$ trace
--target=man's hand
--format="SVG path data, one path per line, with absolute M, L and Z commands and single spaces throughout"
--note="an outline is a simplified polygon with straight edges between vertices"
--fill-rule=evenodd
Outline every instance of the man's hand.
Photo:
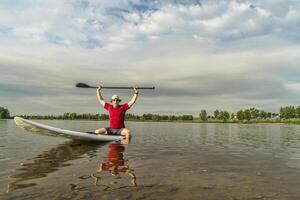
M 138 87 L 136 85 L 134 88 L 133 86 L 134 93 L 137 94 L 139 93 Z
M 99 92 L 102 88 L 102 86 L 100 85 L 95 86 L 97 87 L 97 91 Z

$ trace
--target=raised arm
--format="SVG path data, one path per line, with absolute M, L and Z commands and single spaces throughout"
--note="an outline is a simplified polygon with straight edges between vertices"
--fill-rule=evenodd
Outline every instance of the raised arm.
M 106 103 L 103 98 L 101 94 L 101 86 L 97 85 L 96 94 L 97 92 L 97 98 L 99 102 L 100 102 L 103 107 L 104 107 L 105 103 Z
M 138 88 L 139 87 L 135 87 L 133 88 L 134 90 L 134 94 L 132 98 L 128 103 L 128 106 L 131 107 L 136 101 L 139 93 Z

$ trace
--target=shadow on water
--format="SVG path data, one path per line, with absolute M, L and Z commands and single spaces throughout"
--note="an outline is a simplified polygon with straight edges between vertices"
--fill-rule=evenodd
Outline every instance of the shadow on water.
M 34 183 L 24 183 L 24 182 L 39 178 L 45 177 L 49 174 L 60 169 L 60 168 L 72 165 L 71 163 L 66 163 L 69 161 L 79 159 L 82 155 L 86 154 L 90 157 L 96 156 L 96 149 L 108 143 L 95 143 L 75 140 L 71 140 L 59 145 L 56 147 L 42 153 L 31 159 L 27 159 L 32 162 L 24 163 L 21 168 L 17 169 L 15 174 L 11 176 L 11 178 L 17 179 L 9 183 L 8 183 L 6 192 L 8 193 L 18 189 L 30 187 L 37 185 Z

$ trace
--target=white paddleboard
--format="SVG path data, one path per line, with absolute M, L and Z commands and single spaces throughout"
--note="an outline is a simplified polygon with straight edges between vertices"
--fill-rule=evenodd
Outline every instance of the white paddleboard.
M 43 124 L 33 121 L 21 118 L 22 117 L 14 117 L 14 122 L 15 120 L 16 125 L 28 131 L 40 133 L 39 134 L 54 136 L 60 136 L 84 140 L 103 141 L 114 141 L 121 140 L 123 136 L 107 135 L 100 135 L 90 134 L 85 132 L 81 132 L 63 129 L 62 128 L 58 128 Z

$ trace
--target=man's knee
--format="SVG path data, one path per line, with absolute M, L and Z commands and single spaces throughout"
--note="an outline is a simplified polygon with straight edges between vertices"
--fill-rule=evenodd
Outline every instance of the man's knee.
M 125 135 L 126 137 L 130 137 L 131 135 L 131 131 L 130 130 L 125 128 L 125 129 L 122 130 L 121 135 Z
M 101 128 L 94 131 L 96 132 L 94 133 L 99 134 L 107 134 L 107 130 L 105 128 Z

